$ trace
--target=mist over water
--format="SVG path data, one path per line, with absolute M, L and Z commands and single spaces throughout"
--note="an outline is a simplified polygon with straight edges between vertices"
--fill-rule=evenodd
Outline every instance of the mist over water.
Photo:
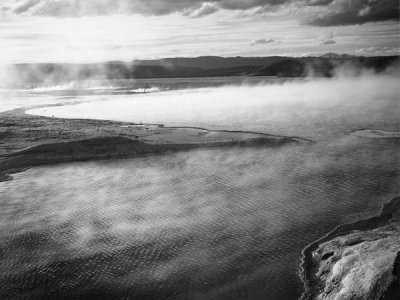
M 1 238 L 3 242 L 1 268 L 3 291 L 9 294 L 75 296 L 89 297 L 101 292 L 112 297 L 127 295 L 152 299 L 171 297 L 197 299 L 295 299 L 301 290 L 297 272 L 301 249 L 308 243 L 322 235 L 339 223 L 376 214 L 381 204 L 400 192 L 398 185 L 400 174 L 398 167 L 399 157 L 396 146 L 391 145 L 383 147 L 367 141 L 359 145 L 353 139 L 346 148 L 326 154 L 316 145 L 301 147 L 292 146 L 281 149 L 231 150 L 202 150 L 162 157 L 66 165 L 33 169 L 17 175 L 14 181 L 2 183 Z
M 0 88 L 0 113 L 1 112 L 18 108 L 30 107 L 40 105 L 51 105 L 82 102 L 87 101 L 94 102 L 106 100 L 115 100 L 116 96 L 127 97 L 136 97 L 140 95 L 160 92 L 193 89 L 219 87 L 229 85 L 247 85 L 251 86 L 268 83 L 279 83 L 286 79 L 266 77 L 239 77 L 228 77 L 192 78 L 170 78 L 142 79 L 88 80 L 81 80 L 63 81 L 55 83 L 44 83 L 39 85 L 31 84 L 20 86 L 6 86 L 6 88 Z M 0 87 L 4 80 L 0 77 Z
M 399 123 L 398 117 L 400 92 L 398 85 L 399 76 L 365 74 L 358 77 L 339 77 L 332 79 L 310 79 L 271 84 L 250 85 L 246 84 L 207 88 L 187 89 L 136 95 L 115 95 L 108 100 L 99 102 L 96 101 L 77 105 L 32 110 L 28 113 L 67 118 L 86 118 L 109 119 L 123 121 L 153 123 L 181 126 L 202 126 L 214 129 L 227 129 L 263 131 L 269 133 L 317 138 L 341 134 L 349 131 L 372 126 L 382 126 L 389 130 L 397 130 Z
M 339 224 L 377 214 L 382 204 L 400 193 L 400 155 L 398 139 L 377 139 L 348 135 L 350 131 L 366 128 L 399 131 L 399 90 L 397 77 L 365 75 L 355 78 L 317 79 L 276 84 L 247 85 L 165 91 L 146 94 L 114 95 L 91 96 L 91 102 L 73 105 L 35 109 L 31 113 L 72 118 L 93 118 L 192 126 L 202 126 L 213 129 L 238 129 L 312 138 L 317 143 L 269 148 L 232 148 L 190 151 L 162 156 L 40 167 L 15 175 L 14 181 L 0 183 L 0 281 L 2 285 L 0 292 L 12 299 L 35 297 L 65 299 L 78 298 L 135 299 L 296 299 L 301 293 L 301 284 L 297 275 L 301 249 Z

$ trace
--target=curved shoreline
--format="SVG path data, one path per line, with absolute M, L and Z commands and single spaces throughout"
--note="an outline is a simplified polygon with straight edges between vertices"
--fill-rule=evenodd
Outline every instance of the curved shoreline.
M 213 129 L 196 126 L 165 126 L 165 124 L 157 123 L 145 123 L 141 122 L 137 123 L 133 122 L 115 121 L 110 119 L 86 119 L 64 118 L 58 118 L 56 119 L 71 120 L 84 120 L 101 121 L 105 121 L 119 123 L 123 124 L 122 126 L 130 127 L 141 126 L 155 126 L 164 129 L 195 129 L 202 130 L 210 132 L 227 133 L 250 134 L 254 134 L 267 137 L 284 138 L 290 138 L 305 142 L 314 143 L 313 140 L 298 136 L 294 136 L 280 135 L 261 132 L 254 131 L 232 130 Z M 27 115 L 44 118 L 53 119 L 49 117 L 36 114 L 31 114 L 27 111 L 37 108 L 57 106 L 64 106 L 75 105 L 76 102 L 72 103 L 61 104 L 47 105 L 41 105 L 23 109 L 23 114 Z M 20 109 L 14 109 L 17 110 L 22 110 Z
M 300 299 L 303 300 L 313 300 L 319 290 L 316 290 L 317 286 L 317 279 L 315 267 L 315 263 L 313 259 L 313 252 L 318 249 L 320 245 L 333 239 L 341 236 L 345 236 L 356 230 L 361 231 L 371 230 L 385 225 L 390 222 L 394 214 L 400 212 L 400 197 L 395 197 L 388 202 L 383 204 L 379 215 L 365 219 L 346 224 L 342 224 L 338 226 L 319 239 L 311 243 L 303 249 L 299 274 L 304 286 L 304 291 Z
M 157 125 L 163 127 L 161 128 L 170 129 L 194 129 L 203 130 L 211 132 L 232 133 L 254 134 L 267 137 L 286 138 L 290 138 L 298 140 L 313 143 L 315 142 L 311 140 L 303 137 L 295 136 L 291 136 L 281 135 L 271 134 L 254 131 L 231 130 L 219 130 L 209 129 L 201 127 L 191 126 L 165 126 L 162 124 L 147 124 L 143 123 L 143 125 Z
M 0 181 L 7 181 L 12 179 L 11 174 L 17 173 L 36 166 L 72 162 L 107 159 L 131 158 L 140 156 L 157 155 L 200 148 L 233 147 L 273 147 L 291 144 L 309 143 L 313 141 L 297 137 L 281 136 L 255 132 L 220 130 L 212 130 L 196 127 L 168 127 L 161 124 L 152 124 L 121 122 L 105 120 L 77 119 L 63 119 L 29 115 L 25 113 L 25 109 L 18 109 L 0 113 L 0 138 L 2 142 L 0 146 Z M 199 135 L 198 141 L 185 142 L 181 141 L 162 142 L 155 140 L 146 140 L 150 136 L 161 136 L 181 129 L 197 129 L 206 131 L 210 133 L 226 133 L 232 135 L 228 138 L 221 138 L 210 141 L 202 141 Z M 251 135 L 251 137 L 240 136 L 240 134 Z

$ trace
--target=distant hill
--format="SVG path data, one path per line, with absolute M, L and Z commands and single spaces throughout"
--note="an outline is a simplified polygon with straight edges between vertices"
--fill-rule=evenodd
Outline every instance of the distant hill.
M 193 58 L 168 58 L 157 60 L 138 60 L 134 61 L 134 65 L 158 65 L 166 67 L 199 68 L 208 70 L 217 69 L 225 69 L 232 68 L 247 67 L 251 66 L 254 67 L 267 66 L 285 59 L 285 57 L 276 56 L 266 57 L 239 57 L 241 56 L 233 57 L 205 56 Z
M 122 62 L 116 61 L 112 62 L 88 64 L 56 64 L 52 63 L 32 64 L 23 64 L 9 65 L 8 73 L 11 81 L 17 82 L 23 85 L 56 84 L 72 80 L 93 79 L 115 79 L 148 78 L 200 77 L 231 76 L 267 76 L 290 77 L 302 77 L 310 75 L 329 77 L 334 75 L 336 69 L 340 67 L 350 67 L 356 70 L 361 69 L 370 69 L 376 72 L 381 72 L 389 66 L 399 60 L 399 56 L 361 57 L 329 53 L 319 57 L 302 57 L 298 58 L 274 56 L 270 57 L 227 57 L 207 56 L 192 58 L 168 58 L 157 60 L 138 60 L 130 62 Z
M 345 54 L 328 53 L 324 54 L 318 57 L 329 58 L 353 58 L 357 57 L 357 56 L 346 54 Z
M 378 73 L 385 70 L 392 65 L 399 62 L 399 56 L 367 57 L 345 56 L 336 56 L 328 55 L 330 56 L 294 58 L 289 58 L 262 68 L 252 75 L 259 76 L 297 77 L 313 76 L 326 77 L 332 77 L 340 68 L 355 73 L 365 70 L 370 70 Z

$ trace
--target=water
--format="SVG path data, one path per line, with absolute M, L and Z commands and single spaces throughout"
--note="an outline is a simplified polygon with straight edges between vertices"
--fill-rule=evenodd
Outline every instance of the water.
M 147 93 L 147 94 L 157 92 L 210 87 L 217 87 L 229 85 L 256 85 L 268 83 L 279 83 L 288 79 L 269 77 L 246 77 L 236 76 L 234 77 L 187 78 L 136 79 L 102 80 L 91 80 L 73 81 L 51 85 L 36 86 L 32 85 L 15 87 L 0 88 L 0 112 L 8 111 L 13 109 L 41 105 L 50 105 L 92 101 L 110 100 L 110 96 L 116 96 L 121 95 L 125 98 L 128 94 L 136 96 Z
M 29 113 L 66 118 L 91 118 L 152 123 L 180 126 L 195 126 L 214 129 L 248 130 L 280 135 L 302 136 L 314 140 L 324 140 L 341 137 L 351 131 L 368 128 L 392 131 L 399 131 L 400 91 L 398 84 L 398 78 L 386 76 L 343 78 L 328 80 L 319 79 L 300 81 L 294 81 L 277 84 L 272 83 L 255 85 L 234 85 L 218 87 L 207 87 L 192 89 L 172 90 L 145 94 L 125 95 L 110 95 L 99 97 L 92 97 L 93 101 L 80 104 L 30 110 Z
M 34 298 L 55 299 L 295 299 L 301 294 L 301 284 L 297 275 L 301 249 L 339 224 L 376 214 L 382 204 L 400 193 L 400 153 L 397 139 L 379 139 L 360 137 L 348 133 L 355 129 L 370 128 L 397 131 L 399 122 L 395 110 L 398 105 L 398 90 L 389 87 L 376 91 L 375 80 L 366 99 L 360 91 L 352 91 L 352 101 L 333 100 L 335 96 L 349 97 L 349 91 L 343 89 L 334 94 L 328 88 L 337 89 L 338 85 L 323 84 L 323 88 L 334 102 L 326 103 L 327 97 L 311 93 L 317 86 L 285 86 L 272 92 L 266 86 L 238 89 L 233 87 L 220 89 L 172 91 L 142 95 L 109 95 L 107 99 L 71 106 L 46 108 L 49 114 L 87 114 L 90 107 L 93 117 L 102 118 L 102 106 L 114 104 L 119 108 L 109 115 L 111 119 L 125 119 L 140 116 L 145 120 L 161 118 L 168 125 L 187 121 L 188 125 L 206 125 L 277 132 L 300 133 L 315 140 L 313 144 L 293 145 L 276 148 L 231 148 L 192 151 L 161 156 L 39 167 L 17 174 L 13 181 L 0 183 L 0 254 L 0 298 L 19 299 Z M 308 92 L 307 97 L 297 96 L 295 110 L 288 94 L 298 94 L 298 89 Z M 162 101 L 171 101 L 162 108 L 173 107 L 164 113 L 154 110 Z M 191 103 L 179 114 L 173 114 L 185 101 Z M 204 105 L 198 103 L 198 94 L 207 95 Z M 230 103 L 235 109 L 227 111 Z M 236 111 L 247 106 L 248 110 Z

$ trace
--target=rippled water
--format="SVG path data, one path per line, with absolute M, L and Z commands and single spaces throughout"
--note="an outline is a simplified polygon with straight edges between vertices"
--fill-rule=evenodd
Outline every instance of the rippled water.
M 253 108 L 255 112 L 236 117 L 235 126 L 243 125 L 244 129 L 253 128 L 252 117 L 267 112 L 280 118 L 257 119 L 256 127 L 265 131 L 270 123 L 280 130 L 294 130 L 316 139 L 317 143 L 270 148 L 230 148 L 192 151 L 159 156 L 120 160 L 79 163 L 34 168 L 15 175 L 14 181 L 0 182 L 0 299 L 296 299 L 301 293 L 301 284 L 297 275 L 301 250 L 309 243 L 341 223 L 373 215 L 379 211 L 381 204 L 400 194 L 400 155 L 398 139 L 371 139 L 347 134 L 347 130 L 366 127 L 388 129 L 398 126 L 395 111 L 398 95 L 381 99 L 365 107 L 356 94 L 355 100 L 343 108 L 331 103 L 330 109 L 320 103 L 304 107 L 299 104 L 294 110 L 278 102 Z M 179 121 L 179 115 L 169 116 Z M 298 117 L 296 112 L 307 113 Z M 193 125 L 200 119 L 193 118 Z M 308 118 L 313 121 L 301 123 Z
M 335 144 L 327 154 L 320 145 L 296 146 L 273 149 L 259 149 L 201 150 L 161 157 L 151 157 L 127 160 L 82 163 L 36 168 L 17 175 L 14 181 L 1 183 L 1 196 L 0 229 L 2 242 L 0 272 L 3 295 L 13 295 L 8 299 L 19 299 L 15 296 L 71 299 L 72 297 L 95 298 L 100 295 L 107 295 L 109 299 L 141 299 L 164 299 L 169 297 L 180 299 L 295 299 L 301 290 L 297 272 L 301 248 L 341 222 L 377 213 L 381 204 L 400 192 L 398 185 L 400 177 L 398 147 L 390 144 L 384 145 L 371 141 L 359 142 L 358 138 L 348 138 L 345 149 Z

